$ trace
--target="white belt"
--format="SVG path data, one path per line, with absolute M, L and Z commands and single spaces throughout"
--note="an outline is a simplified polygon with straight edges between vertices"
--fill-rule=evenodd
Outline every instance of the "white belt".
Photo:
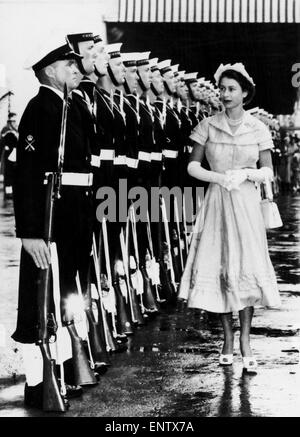
M 92 155 L 91 158 L 91 165 L 94 167 L 100 167 L 100 156 L 96 155 Z
M 140 151 L 138 155 L 138 159 L 142 161 L 152 162 L 151 161 L 151 153 L 145 152 Z
M 162 153 L 156 152 L 151 152 L 151 160 L 157 161 L 161 161 L 162 159 Z
M 131 168 L 135 168 L 135 170 L 138 166 L 138 159 L 137 159 L 126 157 L 126 162 L 127 166 Z
M 126 165 L 126 157 L 125 155 L 121 155 L 114 158 L 114 165 Z
M 114 160 L 115 156 L 115 150 L 113 149 L 101 149 L 100 155 L 100 159 L 103 160 Z
M 92 186 L 93 180 L 93 174 L 91 173 L 62 173 L 61 182 L 62 185 L 73 186 L 83 186 L 85 187 Z M 43 184 L 47 184 L 47 179 L 45 179 Z M 52 173 L 45 173 L 46 177 Z
M 163 155 L 167 158 L 173 158 L 173 159 L 178 157 L 178 151 L 174 150 L 166 149 L 163 150 Z

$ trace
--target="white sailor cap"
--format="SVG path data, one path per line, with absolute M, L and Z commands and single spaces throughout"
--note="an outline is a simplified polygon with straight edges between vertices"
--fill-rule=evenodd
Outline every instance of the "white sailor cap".
M 203 82 L 204 84 L 207 88 L 211 88 L 212 84 L 209 80 L 206 80 Z
M 99 34 L 95 34 L 94 37 L 94 41 L 95 45 L 96 43 L 103 42 L 103 40 Z
M 175 76 L 178 76 L 179 64 L 178 64 L 171 66 L 171 68 Z
M 197 72 L 192 72 L 194 73 L 189 73 L 185 74 L 184 79 L 186 83 L 190 83 L 197 82 L 197 78 L 198 74 Z
M 71 44 L 75 44 L 80 42 L 89 41 L 94 41 L 94 35 L 92 32 L 88 32 L 84 31 L 86 32 L 76 33 L 71 33 L 67 34 L 66 38 L 69 43 Z
M 253 107 L 255 108 L 251 108 L 247 111 L 251 114 L 258 113 L 259 107 Z
M 136 66 L 137 61 L 139 53 L 135 52 L 130 52 L 132 53 L 122 53 L 121 56 L 123 62 L 125 66 L 125 67 Z
M 39 42 L 25 62 L 24 67 L 26 69 L 32 69 L 36 72 L 55 62 L 59 60 L 70 59 L 80 59 L 83 57 L 73 51 L 69 44 L 66 43 L 61 37 L 54 33 L 50 33 L 41 40 Z
M 162 61 L 157 64 L 158 68 L 163 76 L 166 72 L 172 71 L 171 64 L 171 60 L 169 59 L 167 60 Z
M 160 59 L 156 57 L 156 58 L 149 59 L 149 65 L 151 69 L 151 71 L 159 70 L 158 69 L 158 59 Z
M 178 79 L 183 80 L 184 79 L 185 71 L 186 70 L 181 70 L 183 71 L 178 71 L 178 76 L 177 74 Z
M 109 54 L 111 59 L 119 57 L 121 57 L 121 53 L 120 53 L 123 43 L 116 43 L 112 44 L 108 44 L 105 46 L 105 50 L 107 54 Z
M 137 62 L 137 66 L 148 65 L 149 63 L 149 59 L 151 52 L 152 51 L 149 51 L 145 52 L 139 52 L 138 55 Z

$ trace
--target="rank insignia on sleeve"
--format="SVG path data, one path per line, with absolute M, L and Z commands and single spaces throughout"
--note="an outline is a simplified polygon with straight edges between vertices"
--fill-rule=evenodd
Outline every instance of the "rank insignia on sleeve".
M 34 143 L 35 141 L 32 135 L 28 135 L 25 140 L 26 142 L 25 150 L 28 151 L 33 151 L 35 150 Z

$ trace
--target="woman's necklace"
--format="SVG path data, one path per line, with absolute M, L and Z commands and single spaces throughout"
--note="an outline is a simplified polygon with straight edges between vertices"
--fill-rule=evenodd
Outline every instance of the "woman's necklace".
M 231 119 L 225 112 L 225 116 L 228 122 L 231 126 L 237 126 L 242 123 L 242 122 L 244 118 L 244 112 L 241 118 L 236 120 L 235 119 Z

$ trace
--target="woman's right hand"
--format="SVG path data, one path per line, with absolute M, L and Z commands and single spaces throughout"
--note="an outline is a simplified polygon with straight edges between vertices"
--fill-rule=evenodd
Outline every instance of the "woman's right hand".
M 231 176 L 225 174 L 204 169 L 201 165 L 200 162 L 195 161 L 191 161 L 188 165 L 187 171 L 191 176 L 204 181 L 218 184 L 224 188 L 229 191 L 233 188 L 232 185 L 232 180 Z
M 44 240 L 43 239 L 39 239 L 23 238 L 22 240 L 21 238 L 22 244 L 22 245 L 25 251 L 30 254 L 34 261 L 37 268 L 46 269 L 48 268 L 51 263 L 51 257 L 50 252 Z

